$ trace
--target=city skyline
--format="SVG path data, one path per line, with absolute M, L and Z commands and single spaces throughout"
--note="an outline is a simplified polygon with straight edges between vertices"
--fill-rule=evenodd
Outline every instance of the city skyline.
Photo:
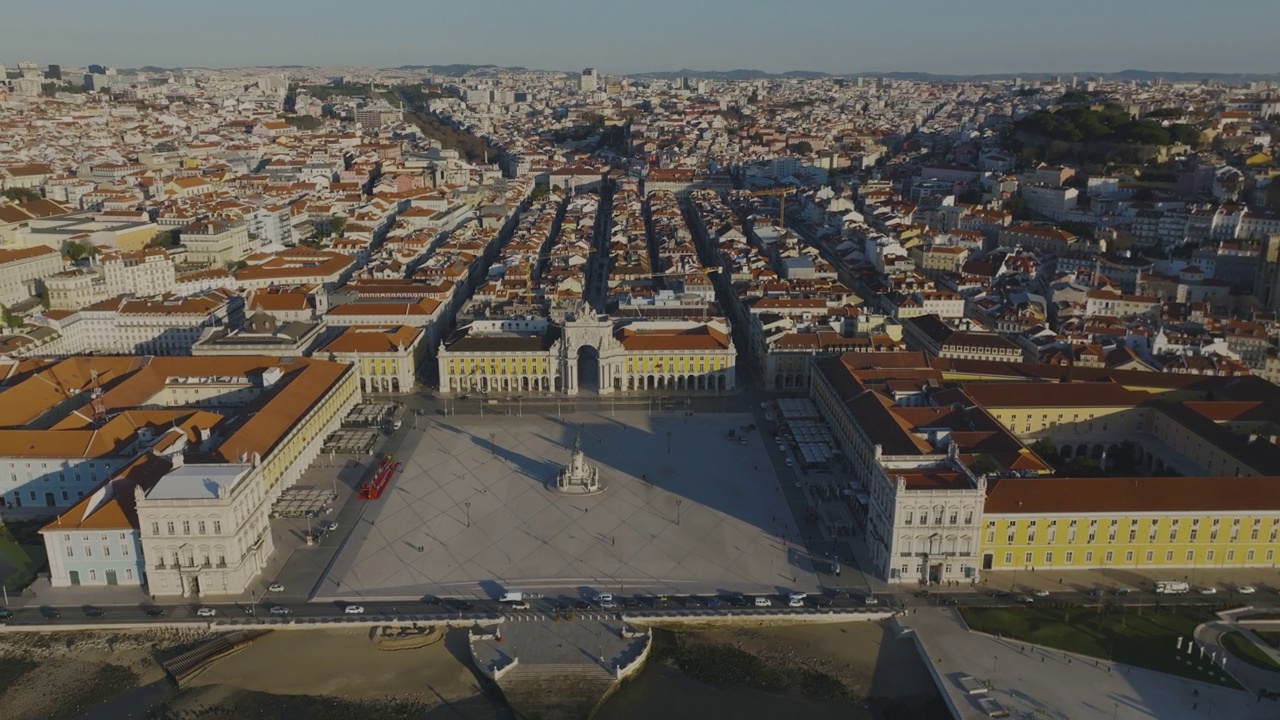
M 677 71 L 685 68 L 713 72 L 747 68 L 770 72 L 809 71 L 842 74 L 909 72 L 968 75 L 975 74 L 1114 72 L 1134 68 L 1168 72 L 1268 74 L 1280 71 L 1237 50 L 1267 43 L 1267 29 L 1280 19 L 1280 6 L 1260 0 L 1237 0 L 1234 11 L 1206 19 L 1194 15 L 1187 0 L 1159 3 L 1143 0 L 1118 6 L 1085 0 L 1064 17 L 1033 9 L 1011 17 L 1007 0 L 980 0 L 965 14 L 932 0 L 887 12 L 868 10 L 846 21 L 848 7 L 830 0 L 813 0 L 781 7 L 755 0 L 737 3 L 732 14 L 712 3 L 688 8 L 667 0 L 648 3 L 643 13 L 564 0 L 512 8 L 494 0 L 428 11 L 397 0 L 362 5 L 362 17 L 398 19 L 377 28 L 373 43 L 344 37 L 349 6 L 327 0 L 305 5 L 288 0 L 265 7 L 235 0 L 206 15 L 191 7 L 154 15 L 141 0 L 124 0 L 115 14 L 81 26 L 67 26 L 59 13 L 34 5 L 16 7 L 7 14 L 11 26 L 26 29 L 6 42 L 6 63 L 29 60 L 44 64 L 233 68 L 276 65 L 397 67 L 402 65 L 485 64 L 568 71 L 592 65 L 614 75 Z M 143 26 L 149 38 L 121 53 L 117 38 Z M 502 18 L 503 23 L 477 26 L 477 19 Z M 1244 25 L 1232 21 L 1243 13 L 1254 21 Z M 1045 42 L 1046 27 L 1061 41 Z M 442 25 L 464 32 L 437 33 Z M 1205 42 L 1205 37 L 1221 37 L 1225 42 Z

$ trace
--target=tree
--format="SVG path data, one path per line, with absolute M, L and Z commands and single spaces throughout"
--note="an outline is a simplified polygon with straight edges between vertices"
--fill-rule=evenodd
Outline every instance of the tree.
M 25 321 L 22 316 L 13 314 L 6 306 L 0 306 L 0 325 L 10 328 L 18 328 L 23 326 Z
M 176 247 L 179 243 L 180 239 L 180 229 L 173 229 L 160 232 L 150 240 L 147 247 L 168 249 Z
M 87 256 L 87 250 L 83 245 L 75 241 L 67 241 L 63 247 L 63 254 L 69 258 L 75 263 Z
M 334 235 L 341 237 L 342 236 L 348 221 L 347 218 L 336 216 L 330 216 L 328 224 L 330 232 Z
M 810 142 L 806 141 L 801 141 L 792 145 L 793 152 L 802 155 L 809 155 L 813 153 L 813 148 Z
M 29 201 L 34 201 L 42 199 L 42 196 L 36 191 L 29 188 L 22 188 L 17 187 L 4 190 L 3 196 L 14 202 Z

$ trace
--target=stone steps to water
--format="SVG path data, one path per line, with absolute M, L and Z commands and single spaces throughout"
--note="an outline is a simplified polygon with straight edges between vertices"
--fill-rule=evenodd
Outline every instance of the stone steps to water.
M 615 682 L 614 676 L 599 665 L 587 663 L 561 664 L 518 664 L 497 682 L 508 703 L 519 717 L 531 720 L 575 720 L 588 717 L 599 703 L 611 690 Z

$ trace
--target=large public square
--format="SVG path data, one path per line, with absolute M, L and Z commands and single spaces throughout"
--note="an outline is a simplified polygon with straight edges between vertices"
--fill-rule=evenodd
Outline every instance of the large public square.
M 522 590 L 534 594 L 578 597 L 604 591 L 627 594 L 814 591 L 820 586 L 815 566 L 797 539 L 797 531 L 759 430 L 746 432 L 747 443 L 728 437 L 756 421 L 750 414 L 696 414 L 606 410 L 596 413 L 451 416 L 417 420 L 418 429 L 409 429 L 396 458 L 404 463 L 384 496 L 368 502 L 327 573 L 315 589 L 316 599 L 414 600 L 430 595 L 496 597 L 504 590 Z M 593 495 L 563 495 L 552 489 L 578 438 L 587 460 L 598 468 L 605 490 Z

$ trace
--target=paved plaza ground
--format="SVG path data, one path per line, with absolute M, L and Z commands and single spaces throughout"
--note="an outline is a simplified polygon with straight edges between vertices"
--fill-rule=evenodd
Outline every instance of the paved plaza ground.
M 1260 720 L 1278 717 L 1280 703 L 1262 700 L 1249 693 L 1166 674 L 968 631 L 952 609 L 920 608 L 901 618 L 901 625 L 916 631 L 936 674 L 941 677 L 940 689 L 949 695 L 963 718 L 976 720 L 986 716 L 961 688 L 959 678 L 968 675 L 990 684 L 989 694 L 1014 716 L 1074 720 L 1078 718 L 1113 718 L 1117 720 L 1195 720 L 1227 717 L 1236 720 Z
M 794 589 L 817 591 L 820 582 L 804 549 L 795 545 L 796 529 L 759 431 L 750 433 L 746 445 L 727 439 L 727 432 L 756 422 L 750 414 L 695 414 L 605 410 L 597 413 L 463 416 L 418 420 L 422 429 L 408 433 L 396 458 L 406 463 L 383 498 L 370 502 L 316 591 L 317 599 L 416 599 L 426 595 L 497 597 L 503 589 L 576 597 L 607 590 L 617 593 L 774 593 Z M 578 435 L 588 461 L 599 468 L 606 490 L 591 496 L 565 496 L 550 490 Z

